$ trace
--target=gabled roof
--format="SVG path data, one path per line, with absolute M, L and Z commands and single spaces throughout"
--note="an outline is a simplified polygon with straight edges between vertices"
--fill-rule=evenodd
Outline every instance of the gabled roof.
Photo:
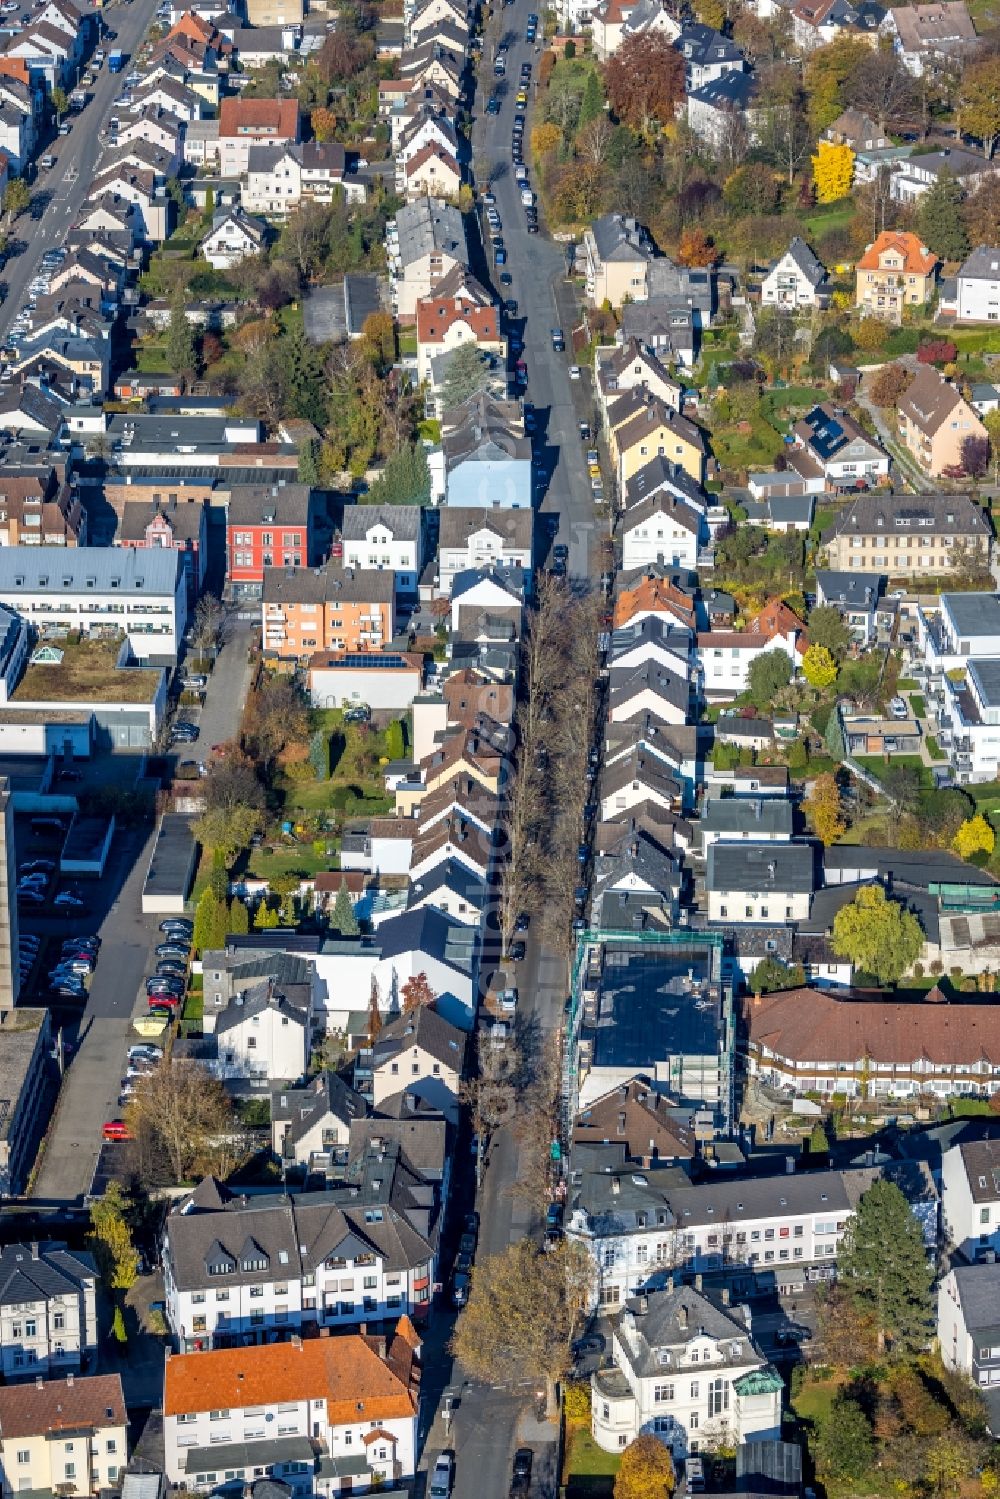
M 265 133 L 273 138 L 295 139 L 299 132 L 299 106 L 296 100 L 258 98 L 250 99 L 227 97 L 222 100 L 219 107 L 219 138 L 247 136 L 251 137 Z
M 785 259 L 790 257 L 810 285 L 817 288 L 826 277 L 826 270 L 813 251 L 800 236 L 796 235 L 792 239 L 784 256 L 779 259 L 774 269 Z
M 376 1070 L 415 1045 L 449 1068 L 461 1074 L 463 1068 L 466 1040 L 465 1033 L 445 1020 L 432 1005 L 425 1005 L 387 1022 L 379 1032 L 373 1050 L 372 1065 Z
M 928 534 L 990 536 L 990 528 L 982 510 L 965 494 L 899 494 L 869 493 L 852 497 L 847 504 L 837 512 L 822 541 L 840 535 L 878 535 L 918 528 L 922 522 L 930 522 L 923 528 Z
M 856 1062 L 866 1057 L 876 1062 L 908 1064 L 921 1057 L 940 1065 L 971 1064 L 983 1059 L 1000 1066 L 1000 1031 L 996 1025 L 996 1007 L 973 1000 L 950 1003 L 937 987 L 917 1002 L 898 1001 L 889 995 L 803 988 L 762 996 L 749 996 L 743 1005 L 751 1043 L 768 1047 L 775 1056 L 797 1062 Z
M 0 1435 L 5 1442 L 18 1438 L 41 1436 L 52 1438 L 61 1433 L 81 1433 L 108 1427 L 124 1427 L 127 1419 L 120 1374 L 45 1380 L 37 1384 L 13 1385 L 0 1388 Z
M 886 251 L 896 251 L 903 259 L 903 271 L 908 274 L 929 275 L 937 264 L 937 257 L 922 243 L 917 235 L 906 231 L 882 231 L 857 262 L 857 270 L 881 270 L 880 258 Z
M 897 402 L 897 410 L 913 423 L 927 436 L 932 436 L 953 419 L 956 408 L 964 404 L 964 399 L 960 391 L 932 366 L 922 364 L 907 389 Z

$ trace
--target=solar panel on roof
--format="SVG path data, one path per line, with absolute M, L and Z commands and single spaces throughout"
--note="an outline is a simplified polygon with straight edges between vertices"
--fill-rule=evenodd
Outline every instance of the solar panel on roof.
M 324 669 L 328 669 L 346 667 L 350 668 L 391 667 L 401 668 L 407 665 L 405 658 L 399 655 L 385 654 L 359 654 L 340 657 L 330 657 L 325 664 Z

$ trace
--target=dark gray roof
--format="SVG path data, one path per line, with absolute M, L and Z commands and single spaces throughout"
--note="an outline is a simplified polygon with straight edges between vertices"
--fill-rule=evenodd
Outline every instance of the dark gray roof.
M 277 990 L 269 979 L 264 979 L 236 996 L 216 1019 L 216 1033 L 223 1034 L 271 1008 L 276 1009 L 285 1021 L 305 1027 L 310 1024 L 309 1013 L 291 1002 Z
M 415 951 L 422 951 L 468 975 L 473 972 L 479 936 L 475 928 L 467 927 L 433 907 L 424 907 L 417 910 L 407 911 L 380 924 L 377 933 L 378 946 L 384 959 Z
M 835 871 L 848 878 L 860 881 L 883 880 L 893 884 L 926 889 L 930 883 L 989 885 L 997 883 L 996 878 L 986 871 L 963 861 L 945 850 L 925 850 L 913 851 L 857 845 L 833 845 L 824 850 L 823 863 L 828 875 Z
M 688 23 L 683 28 L 673 44 L 688 62 L 704 66 L 715 65 L 723 62 L 741 64 L 745 62 L 744 54 L 734 42 L 719 31 L 707 25 L 699 23 Z
M 613 667 L 609 674 L 610 688 L 610 705 L 613 710 L 628 702 L 644 691 L 649 690 L 678 709 L 686 711 L 689 707 L 691 694 L 689 681 L 651 658 L 638 667 Z
M 481 911 L 485 908 L 487 889 L 485 880 L 467 867 L 463 862 L 454 857 L 449 857 L 435 865 L 415 881 L 411 880 L 408 895 L 408 905 L 412 907 L 437 890 L 445 889 L 465 899 L 467 903 Z
M 745 110 L 752 104 L 759 90 L 759 84 L 754 74 L 732 70 L 708 82 L 688 95 L 689 100 L 696 100 L 713 108 L 723 110 L 734 109 Z
M 843 610 L 873 609 L 887 582 L 885 575 L 874 573 L 857 573 L 816 570 L 817 589 L 821 603 L 831 604 Z
M 75 1295 L 86 1282 L 96 1282 L 97 1274 L 91 1254 L 71 1253 L 64 1244 L 53 1241 L 33 1244 L 16 1243 L 5 1246 L 0 1253 L 0 1305 L 38 1302 L 52 1298 Z
M 271 1097 L 271 1117 L 274 1122 L 288 1121 L 288 1129 L 284 1137 L 287 1144 L 294 1144 L 323 1119 L 332 1116 L 349 1128 L 354 1118 L 366 1114 L 368 1106 L 364 1098 L 352 1088 L 336 1073 L 325 1070 L 306 1087 L 299 1089 L 282 1088 L 273 1090 Z
M 742 1353 L 733 1362 L 745 1363 L 752 1348 L 748 1329 L 737 1311 L 723 1306 L 715 1295 L 697 1291 L 693 1286 L 683 1286 L 653 1292 L 626 1304 L 622 1320 L 633 1321 L 639 1341 L 636 1346 L 622 1338 L 618 1344 L 638 1375 L 653 1376 L 672 1366 L 665 1359 L 660 1350 L 681 1349 L 692 1340 L 704 1335 L 722 1342 L 738 1342 Z
M 813 287 L 818 286 L 825 278 L 826 272 L 824 267 L 810 247 L 800 236 L 796 235 L 792 239 L 786 252 L 793 260 L 798 268 Z
M 525 508 L 445 507 L 439 510 L 439 548 L 464 546 L 471 535 L 482 529 L 492 530 L 507 544 L 522 550 L 531 550 L 535 512 Z
M 812 892 L 816 887 L 814 846 L 808 843 L 712 843 L 708 852 L 706 884 L 709 891 L 749 891 L 774 894 Z
M 959 279 L 983 279 L 993 281 L 1000 279 L 1000 249 L 982 245 L 975 248 L 961 265 L 957 274 Z M 920 158 L 920 166 L 924 165 L 925 158 Z
M 785 797 L 708 797 L 704 803 L 700 825 L 703 831 L 717 833 L 724 837 L 728 834 L 763 833 L 792 835 L 794 823 L 792 805 Z
M 963 637 L 970 638 L 1000 635 L 1000 594 L 994 593 L 975 592 L 971 593 L 951 593 L 942 595 L 941 602 L 951 619 L 958 634 Z
M 378 505 L 354 505 L 344 505 L 341 530 L 345 540 L 362 540 L 374 525 L 381 525 L 388 529 L 395 540 L 414 541 L 419 536 L 422 517 L 420 506 L 382 504 Z
M 402 206 L 396 216 L 400 259 L 405 266 L 434 251 L 444 252 L 465 265 L 469 263 L 468 250 L 462 217 L 458 209 L 438 199 L 427 197 Z
M 450 1068 L 462 1071 L 465 1049 L 465 1033 L 445 1020 L 432 1006 L 421 1006 L 414 1012 L 401 1015 L 385 1024 L 379 1032 L 373 1052 L 372 1065 L 377 1068 L 414 1044 Z
M 964 1143 L 958 1146 L 972 1199 L 975 1203 L 991 1203 L 1000 1199 L 1000 1139 L 988 1138 Z M 1000 1304 L 997 1305 L 997 1314 L 1000 1319 Z
M 907 529 L 920 530 L 932 534 L 990 536 L 990 528 L 982 510 L 966 495 L 888 494 L 874 492 L 852 498 L 835 516 L 823 539 L 840 535 L 907 534 Z
M 625 488 L 626 521 L 630 521 L 635 507 L 657 494 L 664 492 L 676 494 L 697 506 L 705 504 L 704 490 L 685 470 L 674 464 L 661 455 L 657 455 L 628 481 Z
M 971 1333 L 988 1330 L 995 1331 L 1000 1330 L 1000 1262 L 967 1266 L 956 1266 L 954 1270 L 955 1280 L 966 1328 Z
M 591 228 L 595 244 L 602 261 L 621 260 L 633 261 L 639 259 L 649 261 L 655 256 L 655 249 L 644 227 L 634 219 L 619 213 L 611 213 L 600 216 L 592 222 Z

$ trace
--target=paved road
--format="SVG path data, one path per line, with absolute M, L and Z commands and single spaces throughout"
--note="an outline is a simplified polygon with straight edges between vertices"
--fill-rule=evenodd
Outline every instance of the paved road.
M 476 182 L 480 192 L 491 182 L 496 198 L 513 286 L 496 288 L 498 294 L 518 300 L 518 324 L 522 325 L 529 379 L 527 398 L 537 412 L 536 468 L 552 474 L 540 508 L 543 516 L 550 517 L 559 541 L 570 546 L 569 574 L 581 580 L 593 575 L 594 544 L 598 528 L 578 425 L 580 419 L 593 420 L 588 374 L 580 381 L 569 380 L 572 353 L 558 354 L 551 347 L 550 329 L 562 327 L 569 352 L 571 328 L 580 322 L 572 289 L 565 280 L 566 246 L 552 242 L 544 233 L 529 236 L 510 157 L 514 105 L 522 61 L 531 61 L 535 79 L 541 55 L 524 41 L 527 14 L 544 10 L 535 0 L 515 0 L 514 5 L 496 6 L 486 25 L 481 90 L 476 100 L 473 139 Z M 486 115 L 485 106 L 492 84 L 492 63 L 501 35 L 509 38 L 506 85 L 499 116 Z M 530 109 L 524 137 L 529 140 L 533 116 Z
M 98 134 L 106 125 L 124 85 L 124 74 L 111 75 L 106 62 L 90 92 L 92 96 L 84 110 L 68 117 L 72 127 L 68 137 L 58 138 L 50 148 L 57 156 L 56 165 L 46 172 L 40 168 L 32 193 L 50 195 L 43 219 L 35 221 L 26 213 L 13 225 L 13 238 L 24 242 L 27 248 L 7 261 L 4 276 L 9 290 L 0 311 L 0 337 L 5 335 L 17 310 L 27 303 L 27 286 L 37 272 L 44 251 L 61 246 L 87 196 L 101 149 Z M 118 34 L 111 46 L 133 56 L 155 16 L 157 0 L 132 0 L 131 5 L 109 4 L 104 12 L 104 25 Z

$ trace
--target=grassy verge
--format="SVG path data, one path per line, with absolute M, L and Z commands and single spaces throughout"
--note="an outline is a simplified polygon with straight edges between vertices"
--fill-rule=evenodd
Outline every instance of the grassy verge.
M 566 1499 L 610 1499 L 614 1491 L 614 1478 L 620 1463 L 619 1455 L 605 1452 L 596 1444 L 587 1426 L 567 1426 L 563 1479 Z
M 940 761 L 946 758 L 935 736 L 928 735 L 925 740 L 925 744 L 928 754 L 932 760 Z
M 185 998 L 180 1027 L 180 1036 L 201 1035 L 203 1028 L 204 1004 L 202 975 L 191 975 L 189 982 L 189 991 Z
M 910 702 L 911 708 L 915 716 L 922 719 L 926 717 L 926 701 L 924 696 L 918 693 L 914 693 L 910 695 Z M 897 682 L 897 689 L 899 685 Z
M 879 756 L 855 756 L 858 763 L 866 769 L 878 779 L 883 780 L 887 772 L 892 768 L 903 766 L 915 769 L 919 774 L 921 789 L 932 790 L 932 776 L 919 755 L 905 755 L 893 754 L 890 759 Z

